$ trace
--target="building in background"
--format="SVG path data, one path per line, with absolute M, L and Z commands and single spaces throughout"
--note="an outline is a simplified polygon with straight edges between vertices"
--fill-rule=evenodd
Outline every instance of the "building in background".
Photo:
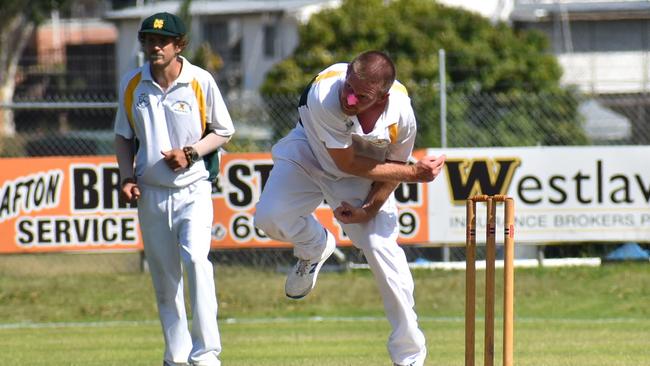
M 514 0 L 435 0 L 439 3 L 448 6 L 455 7 L 459 7 L 479 14 L 486 18 L 490 19 L 493 23 L 502 21 L 503 22 L 508 22 L 514 5 Z
M 19 61 L 13 102 L 24 104 L 13 111 L 16 131 L 23 134 L 30 144 L 42 135 L 65 134 L 72 130 L 84 130 L 107 129 L 112 123 L 114 111 L 108 108 L 87 109 L 74 106 L 62 107 L 61 103 L 113 102 L 117 98 L 115 76 L 115 43 L 118 35 L 115 25 L 100 18 L 107 11 L 106 4 L 98 0 L 82 0 L 72 2 L 71 7 L 60 11 L 52 11 L 48 16 L 34 31 Z
M 215 76 L 221 88 L 227 93 L 256 94 L 267 72 L 273 65 L 291 55 L 298 42 L 298 26 L 309 19 L 312 14 L 324 8 L 339 6 L 341 0 L 295 0 L 243 1 L 192 1 L 190 12 L 192 22 L 188 25 L 191 36 L 189 51 L 195 50 L 205 42 L 209 44 L 211 50 L 221 58 L 223 66 Z M 121 75 L 139 64 L 142 60 L 137 34 L 142 19 L 157 12 L 178 13 L 181 1 L 146 2 L 140 5 L 107 12 L 105 18 L 116 25 L 119 35 L 116 46 L 117 54 L 117 75 Z
M 57 12 L 53 12 L 48 20 L 37 28 L 21 60 L 21 69 L 18 96 L 42 99 L 58 99 L 64 95 L 83 93 L 99 94 L 107 97 L 115 95 L 115 55 L 114 47 L 117 37 L 115 25 L 97 18 L 72 18 L 62 19 Z
M 619 136 L 627 128 L 627 135 L 619 140 L 645 144 L 650 143 L 647 134 L 647 117 L 650 112 L 650 99 L 648 95 L 650 88 L 650 2 L 625 0 L 614 1 L 558 0 L 516 0 L 509 18 L 514 28 L 539 30 L 547 35 L 551 43 L 552 49 L 564 71 L 562 81 L 563 85 L 575 85 L 583 92 L 595 98 L 606 113 L 593 113 L 594 104 L 583 107 L 593 111 L 586 116 L 593 116 L 586 121 L 594 128 L 613 129 L 612 133 L 598 136 Z M 621 123 L 621 116 L 627 119 L 627 123 Z
M 115 95 L 114 56 L 114 47 L 117 37 L 117 29 L 113 24 L 102 19 L 103 14 L 108 10 L 109 2 L 101 0 L 78 0 L 71 3 L 69 8 L 60 11 L 56 10 L 51 12 L 42 24 L 36 28 L 20 60 L 16 96 L 19 100 L 30 99 L 40 100 L 69 98 L 70 94 L 98 94 L 109 98 Z
M 568 1 L 521 0 L 516 2 L 510 18 L 514 28 L 540 30 L 546 34 L 551 42 L 552 48 L 564 70 L 563 83 L 576 85 L 583 91 L 596 94 L 625 93 L 646 93 L 650 87 L 650 36 L 650 1 Z
M 582 92 L 596 100 L 585 102 L 581 107 L 585 121 L 585 130 L 594 141 L 611 143 L 626 141 L 636 143 L 649 143 L 646 133 L 636 133 L 647 129 L 646 119 L 649 112 L 649 101 L 647 95 L 650 88 L 650 2 L 628 0 L 479 0 L 437 0 L 445 5 L 454 6 L 479 13 L 494 22 L 501 21 L 506 22 L 516 29 L 540 31 L 548 37 L 552 50 L 563 70 L 562 85 L 575 86 Z

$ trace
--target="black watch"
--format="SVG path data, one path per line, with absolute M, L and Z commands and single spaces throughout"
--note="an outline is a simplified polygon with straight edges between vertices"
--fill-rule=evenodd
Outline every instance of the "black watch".
M 191 167 L 194 163 L 200 160 L 200 158 L 197 151 L 191 146 L 187 146 L 182 148 L 188 162 L 188 166 L 187 168 Z

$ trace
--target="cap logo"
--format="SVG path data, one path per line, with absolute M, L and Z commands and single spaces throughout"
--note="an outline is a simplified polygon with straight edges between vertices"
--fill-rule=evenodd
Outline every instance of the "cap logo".
M 155 19 L 153 23 L 153 28 L 156 29 L 162 29 L 164 25 L 164 20 L 160 19 Z

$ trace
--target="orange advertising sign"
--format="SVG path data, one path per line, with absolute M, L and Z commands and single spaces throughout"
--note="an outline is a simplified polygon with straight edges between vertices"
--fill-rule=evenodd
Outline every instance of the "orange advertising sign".
M 119 173 L 113 157 L 86 157 L 72 158 L 56 157 L 54 158 L 20 158 L 0 160 L 0 253 L 75 251 L 141 249 L 136 208 L 130 208 L 119 196 Z
M 214 218 L 213 231 L 213 247 L 218 248 L 284 247 L 291 247 L 290 243 L 279 242 L 271 240 L 262 232 L 254 227 L 253 220 L 255 204 L 258 200 L 272 168 L 271 154 L 263 153 L 243 153 L 241 154 L 223 154 L 221 163 L 222 169 L 217 189 L 218 193 L 213 194 Z M 427 189 L 425 185 L 414 183 L 403 183 L 397 189 L 395 193 L 399 208 L 400 242 L 404 244 L 426 243 L 428 239 Z M 319 221 L 337 236 L 337 244 L 350 246 L 350 242 L 333 216 L 330 206 L 323 204 L 314 212 Z M 424 156 L 425 150 L 414 152 L 416 159 Z
M 138 224 L 137 208 L 124 201 L 119 195 L 119 172 L 113 156 L 98 157 L 17 158 L 0 159 L 0 253 L 27 253 L 70 251 L 143 250 Z M 255 206 L 272 168 L 271 156 L 267 153 L 223 154 L 221 164 L 221 175 L 213 187 L 214 220 L 212 230 L 212 248 L 242 248 L 291 247 L 290 243 L 275 242 L 253 226 L 253 217 Z M 399 208 L 400 244 L 428 242 L 427 190 L 425 185 L 411 183 L 400 185 L 395 193 Z M 335 235 L 340 246 L 351 244 L 333 217 L 331 208 L 322 204 L 314 214 Z M 425 154 L 423 150 L 413 154 L 418 158 Z

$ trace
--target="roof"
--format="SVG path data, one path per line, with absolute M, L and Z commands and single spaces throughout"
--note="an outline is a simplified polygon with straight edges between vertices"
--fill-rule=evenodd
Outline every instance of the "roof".
M 221 0 L 219 1 L 192 1 L 190 11 L 190 15 L 241 14 L 249 14 L 271 12 L 282 12 L 299 11 L 311 6 L 321 6 L 334 5 L 341 2 L 337 0 L 239 0 Z M 174 13 L 178 11 L 181 1 L 159 1 L 141 6 L 131 7 L 107 12 L 105 18 L 110 20 L 131 19 L 140 19 L 152 14 L 159 12 L 169 12 Z
M 554 15 L 565 13 L 573 20 L 629 19 L 646 19 L 650 18 L 650 2 L 646 1 L 630 0 L 611 1 L 595 0 L 517 0 L 515 3 L 511 16 L 512 21 L 551 21 Z

